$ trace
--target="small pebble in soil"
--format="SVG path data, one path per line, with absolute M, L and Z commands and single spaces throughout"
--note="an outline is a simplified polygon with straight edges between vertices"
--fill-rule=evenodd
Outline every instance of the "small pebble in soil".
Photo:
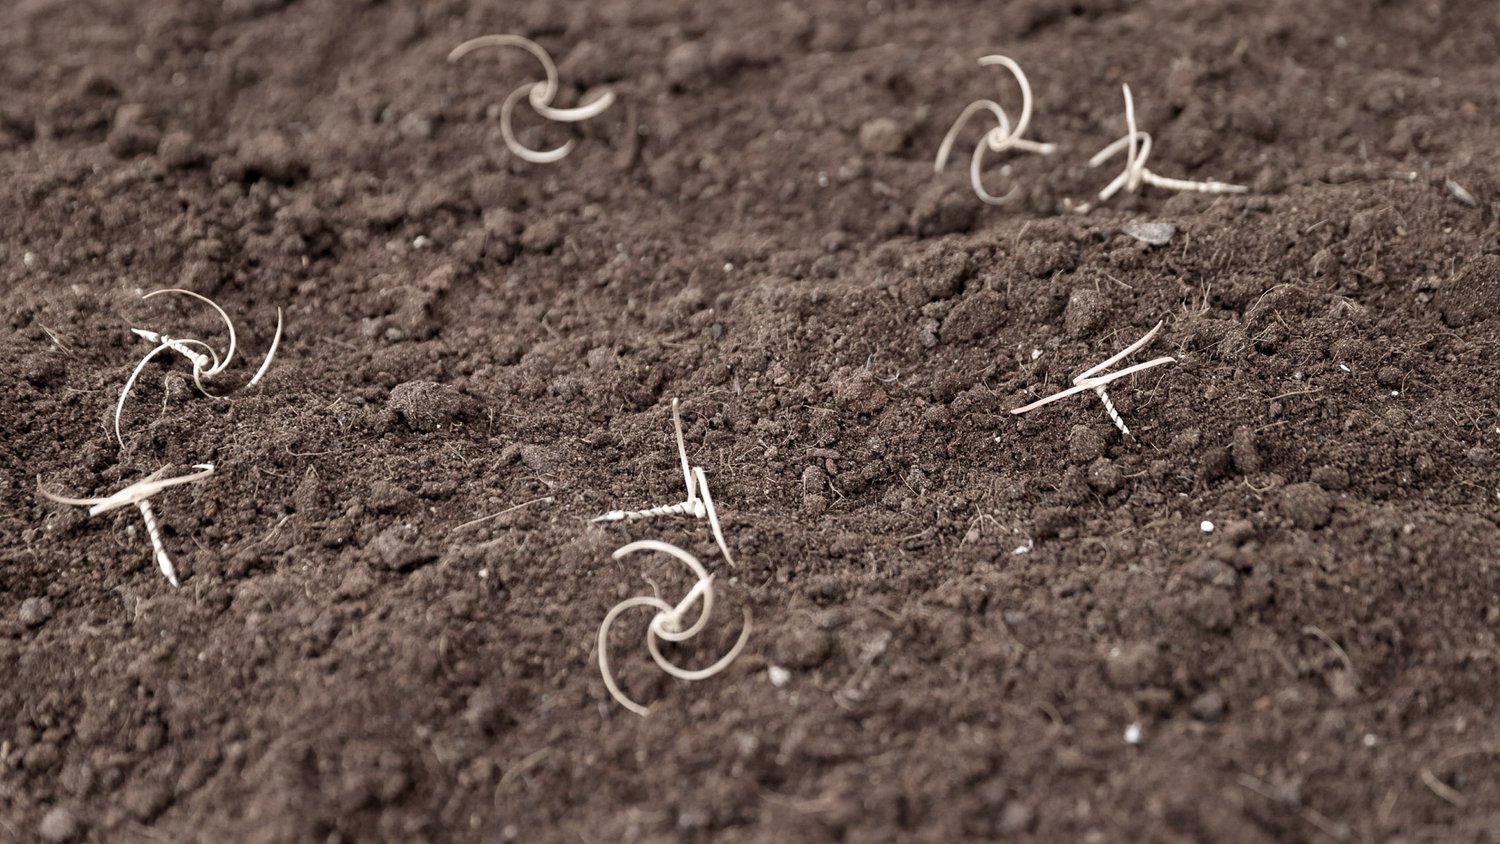
M 1449 194 L 1462 205 L 1473 208 L 1477 206 L 1477 202 L 1474 196 L 1460 184 L 1451 179 L 1447 179 L 1444 184 Z
M 1175 234 L 1177 230 L 1175 225 L 1169 223 L 1151 222 L 1128 223 L 1121 228 L 1121 232 L 1141 242 L 1154 246 L 1166 245 Z
M 689 41 L 674 46 L 667 53 L 665 59 L 665 69 L 668 82 L 675 86 L 685 86 L 706 74 L 709 67 L 708 50 L 701 41 Z
M 897 121 L 889 117 L 878 117 L 865 122 L 859 130 L 859 142 L 864 151 L 871 154 L 889 156 L 898 153 L 906 143 L 906 134 Z
M 435 127 L 435 119 L 430 115 L 420 111 L 414 111 L 407 114 L 400 119 L 397 125 L 398 132 L 409 139 L 418 140 L 426 140 L 432 137 Z
M 1127 744 L 1134 745 L 1140 745 L 1142 738 L 1142 731 L 1141 726 L 1137 723 L 1132 723 L 1125 728 L 1124 735 L 1124 740 Z
M 1226 707 L 1222 695 L 1215 691 L 1207 691 L 1195 698 L 1190 705 L 1190 711 L 1195 718 L 1204 721 L 1218 721 L 1223 715 Z
M 79 825 L 73 814 L 66 807 L 56 806 L 47 812 L 37 829 L 38 834 L 42 840 L 49 842 L 66 842 L 74 840 L 79 832 Z
M 788 669 L 775 665 L 768 666 L 768 677 L 773 686 L 779 688 L 783 688 L 788 685 L 791 679 L 791 673 Z
M 18 620 L 27 627 L 34 628 L 43 624 L 53 615 L 53 606 L 49 598 L 43 597 L 26 599 L 22 602 L 18 612 Z
M 1105 673 L 1111 685 L 1123 689 L 1134 688 L 1150 684 L 1158 673 L 1160 664 L 1156 647 L 1149 643 L 1134 643 L 1111 648 L 1106 657 L 1105 664 Z
M 157 149 L 158 159 L 169 169 L 183 169 L 202 163 L 204 156 L 193 135 L 183 131 L 174 131 L 164 135 Z
M 1213 522 L 1209 520 L 1203 520 L 1200 524 L 1200 530 L 1206 534 L 1211 533 L 1215 530 L 1215 526 Z

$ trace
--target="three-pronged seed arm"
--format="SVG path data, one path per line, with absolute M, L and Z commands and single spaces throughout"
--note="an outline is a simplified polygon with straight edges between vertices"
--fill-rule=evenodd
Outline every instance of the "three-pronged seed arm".
M 157 521 L 149 499 L 165 489 L 202 480 L 212 475 L 215 470 L 214 464 L 195 464 L 196 473 L 164 479 L 160 478 L 166 466 L 146 478 L 105 497 L 93 498 L 75 498 L 50 493 L 38 485 L 38 493 L 46 499 L 63 504 L 89 507 L 88 515 L 92 516 L 127 506 L 135 506 L 142 515 L 159 569 L 174 588 L 180 585 L 175 567 L 164 546 Z
M 1019 119 L 1012 130 L 1007 112 L 996 102 L 988 99 L 975 100 L 963 109 L 942 140 L 934 164 L 934 172 L 942 172 L 959 133 L 970 119 L 981 110 L 987 110 L 996 118 L 998 125 L 982 135 L 975 147 L 970 164 L 970 182 L 977 196 L 986 204 L 1001 205 L 1013 199 L 1018 189 L 1014 187 L 1002 196 L 991 195 L 985 188 L 982 181 L 983 157 L 986 151 L 997 153 L 1009 150 L 1049 155 L 1056 151 L 1057 144 L 1032 141 L 1022 137 L 1029 126 L 1033 105 L 1032 91 L 1025 73 L 1015 61 L 1003 55 L 988 55 L 978 59 L 981 66 L 999 65 L 1008 69 L 1017 82 L 1022 94 L 1022 104 Z
M 116 405 L 114 416 L 114 432 L 121 449 L 125 447 L 121 430 L 121 419 L 125 403 L 136 382 L 150 361 L 163 351 L 173 351 L 181 355 L 191 363 L 194 384 L 201 393 L 212 398 L 220 398 L 204 385 L 204 376 L 211 378 L 221 373 L 230 363 L 236 350 L 237 336 L 232 320 L 216 302 L 195 292 L 176 287 L 149 292 L 141 298 L 148 299 L 166 292 L 185 295 L 205 303 L 214 309 L 226 326 L 229 339 L 226 351 L 222 359 L 213 347 L 203 341 L 191 338 L 180 338 L 147 329 L 133 328 L 132 333 L 156 345 L 137 364 L 127 379 Z M 276 332 L 264 360 L 245 387 L 253 387 L 264 377 L 279 347 L 284 325 L 282 309 L 278 307 Z
M 1116 380 L 1163 364 L 1175 362 L 1175 358 L 1164 356 L 1105 375 L 1098 375 L 1148 344 L 1162 328 L 1164 322 L 1159 322 L 1145 336 L 1102 363 L 1090 368 L 1074 378 L 1072 387 L 1010 411 L 1014 414 L 1022 414 L 1069 396 L 1085 391 L 1092 391 L 1100 398 L 1110 419 L 1124 435 L 1130 436 L 1131 432 L 1121 417 L 1105 390 L 1106 385 Z
M 613 676 L 608 657 L 608 635 L 611 627 L 620 614 L 634 607 L 649 607 L 658 610 L 647 627 L 647 648 L 653 660 L 661 670 L 674 677 L 689 681 L 705 680 L 724 670 L 743 651 L 751 632 L 751 614 L 748 606 L 744 610 L 744 623 L 739 637 L 727 653 L 712 664 L 702 669 L 685 669 L 668 660 L 661 652 L 658 640 L 680 643 L 698 635 L 708 622 L 714 601 L 713 578 L 695 556 L 675 545 L 655 540 L 640 540 L 621 547 L 611 555 L 617 560 L 639 551 L 654 551 L 668 554 L 688 566 L 695 576 L 695 583 L 686 596 L 674 606 L 654 596 L 637 596 L 623 600 L 607 613 L 600 627 L 597 640 L 597 649 L 600 671 L 608 692 L 625 708 L 640 716 L 649 715 L 648 708 L 630 699 L 619 687 Z M 684 616 L 701 600 L 702 607 L 696 621 L 684 630 L 682 623 Z
M 545 119 L 555 122 L 575 123 L 591 119 L 609 108 L 616 98 L 612 91 L 606 91 L 589 103 L 571 108 L 555 108 L 551 103 L 560 89 L 557 66 L 548 52 L 537 43 L 525 37 L 509 34 L 493 34 L 474 38 L 460 44 L 449 53 L 448 60 L 452 63 L 477 50 L 510 47 L 526 50 L 538 60 L 544 71 L 545 81 L 525 83 L 512 91 L 502 102 L 499 118 L 502 137 L 508 149 L 516 156 L 531 163 L 544 164 L 557 162 L 569 155 L 575 147 L 575 141 L 570 139 L 558 147 L 548 150 L 536 150 L 522 144 L 516 136 L 513 126 L 514 107 L 525 96 L 534 110 Z
M 1122 189 L 1129 193 L 1137 192 L 1143 183 L 1170 190 L 1218 194 L 1236 194 L 1248 192 L 1248 187 L 1211 180 L 1192 180 L 1163 177 L 1145 167 L 1152 150 L 1151 134 L 1138 130 L 1130 86 L 1122 85 L 1125 104 L 1127 131 L 1126 135 L 1112 142 L 1091 158 L 1088 163 L 1090 167 L 1098 167 L 1122 150 L 1126 152 L 1125 169 L 1098 194 L 1097 203 L 1104 203 Z M 1074 209 L 1080 213 L 1086 213 L 1096 206 L 1091 203 L 1083 203 Z
M 699 519 L 707 518 L 714 537 L 726 561 L 733 567 L 734 560 L 725 540 L 718 514 L 703 469 L 691 465 L 686 453 L 685 440 L 681 423 L 680 404 L 678 398 L 672 398 L 672 409 L 674 428 L 681 466 L 684 474 L 687 496 L 685 501 L 637 510 L 612 510 L 591 520 L 595 523 L 642 521 L 667 516 L 689 516 Z

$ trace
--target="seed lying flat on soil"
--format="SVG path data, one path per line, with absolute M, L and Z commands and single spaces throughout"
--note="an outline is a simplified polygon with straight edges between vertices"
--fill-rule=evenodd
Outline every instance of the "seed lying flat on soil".
M 639 540 L 617 549 L 612 556 L 616 559 L 641 551 L 654 551 L 668 554 L 687 565 L 697 579 L 689 593 L 674 607 L 657 597 L 639 596 L 623 600 L 608 612 L 599 629 L 597 645 L 600 671 L 607 689 L 614 698 L 629 710 L 644 717 L 649 714 L 649 709 L 631 700 L 619 687 L 614 679 L 608 660 L 608 633 L 615 619 L 626 610 L 637 607 L 651 607 L 657 610 L 647 628 L 647 649 L 659 668 L 670 675 L 688 681 L 704 680 L 719 673 L 731 663 L 743 649 L 751 632 L 751 615 L 748 606 L 744 611 L 744 622 L 740 636 L 728 652 L 710 666 L 700 669 L 684 669 L 667 659 L 661 652 L 658 640 L 680 643 L 697 635 L 708 623 L 714 600 L 713 578 L 695 556 L 674 545 L 656 540 Z M 698 618 L 690 627 L 682 628 L 682 617 L 699 601 L 703 604 Z
M 1100 398 L 1111 420 L 1124 435 L 1131 436 L 1130 432 L 1105 390 L 1106 385 L 1118 379 L 1159 365 L 1176 362 L 1173 357 L 1161 357 L 1102 376 L 1098 374 L 1149 343 L 1161 329 L 1164 323 L 1160 322 L 1142 338 L 1102 363 L 1085 371 L 1074 379 L 1074 386 L 1032 403 L 1012 410 L 1012 414 L 1022 414 L 1071 395 L 1090 389 Z
M 118 508 L 133 505 L 139 510 L 145 523 L 157 562 L 162 573 L 175 588 L 180 585 L 173 563 L 165 549 L 149 499 L 165 489 L 202 480 L 212 475 L 215 470 L 214 464 L 198 464 L 193 467 L 199 471 L 186 475 L 163 479 L 159 477 L 167 468 L 166 466 L 144 479 L 128 486 L 109 496 L 96 498 L 74 498 L 51 493 L 41 488 L 39 479 L 38 492 L 42 497 L 58 503 L 89 507 L 88 515 L 92 516 Z

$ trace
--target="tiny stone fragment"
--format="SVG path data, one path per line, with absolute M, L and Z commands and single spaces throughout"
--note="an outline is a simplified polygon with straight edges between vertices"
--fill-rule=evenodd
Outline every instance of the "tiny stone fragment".
M 18 612 L 18 618 L 25 627 L 36 628 L 46 622 L 53 614 L 53 607 L 49 598 L 42 597 L 40 598 L 29 598 L 23 601 Z
M 1117 688 L 1128 689 L 1146 685 L 1153 681 L 1158 672 L 1160 665 L 1156 646 L 1149 643 L 1136 643 L 1110 649 L 1105 662 L 1105 670 L 1110 684 Z
M 899 152 L 906 143 L 906 134 L 896 120 L 888 117 L 881 117 L 864 122 L 859 131 L 860 145 L 865 152 L 877 155 L 893 155 Z
M 192 134 L 184 131 L 172 131 L 163 136 L 157 150 L 158 157 L 166 167 L 173 169 L 180 169 L 194 166 L 202 162 L 204 157 L 203 153 Z
M 56 806 L 44 816 L 36 831 L 43 841 L 58 843 L 72 841 L 77 837 L 79 830 L 79 824 L 72 814 L 66 807 Z
M 1223 716 L 1226 706 L 1222 695 L 1215 691 L 1207 691 L 1196 698 L 1190 705 L 1190 711 L 1195 718 L 1204 721 L 1217 721 Z
M 665 59 L 665 68 L 668 81 L 675 86 L 684 86 L 706 75 L 709 65 L 707 48 L 700 41 L 690 41 L 673 46 L 668 52 Z
M 1345 703 L 1355 700 L 1359 697 L 1357 682 L 1353 675 L 1344 670 L 1334 670 L 1325 675 L 1325 680 L 1331 692 L 1338 701 Z
M 1170 223 L 1150 222 L 1135 222 L 1124 225 L 1119 231 L 1137 240 L 1153 246 L 1162 246 L 1167 244 L 1175 234 L 1177 230 L 1176 226 Z
M 1461 204 L 1470 207 L 1477 207 L 1477 202 L 1474 196 L 1466 189 L 1452 179 L 1447 179 L 1444 184 L 1446 189 L 1453 198 Z

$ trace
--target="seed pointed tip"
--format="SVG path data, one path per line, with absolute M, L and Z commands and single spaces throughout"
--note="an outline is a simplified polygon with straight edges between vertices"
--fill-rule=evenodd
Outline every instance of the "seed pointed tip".
M 161 571 L 173 588 L 180 588 L 180 582 L 174 566 L 169 558 L 165 556 L 164 552 L 158 553 L 158 563 Z

